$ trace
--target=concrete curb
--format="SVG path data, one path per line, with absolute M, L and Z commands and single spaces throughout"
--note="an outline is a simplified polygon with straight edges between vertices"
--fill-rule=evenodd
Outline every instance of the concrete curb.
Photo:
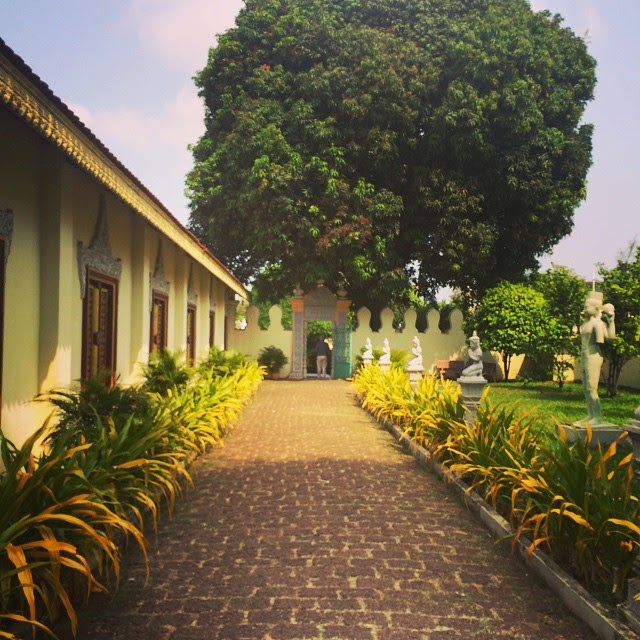
M 569 610 L 591 628 L 600 640 L 638 640 L 639 636 L 622 622 L 613 618 L 610 611 L 583 588 L 579 583 L 556 564 L 549 556 L 538 550 L 529 555 L 527 551 L 527 539 L 516 542 L 516 549 L 520 558 L 562 601 Z M 419 464 L 433 471 L 438 477 L 449 485 L 470 510 L 498 541 L 512 536 L 513 530 L 508 522 L 477 494 L 471 491 L 465 483 L 447 476 L 440 465 L 432 459 L 428 451 L 417 445 L 407 437 L 399 427 L 386 420 L 379 423 L 398 439 L 406 450 L 414 457 Z

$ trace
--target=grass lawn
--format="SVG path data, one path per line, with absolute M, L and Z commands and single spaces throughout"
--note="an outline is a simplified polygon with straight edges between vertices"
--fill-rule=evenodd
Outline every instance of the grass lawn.
M 517 404 L 525 411 L 532 409 L 543 419 L 555 419 L 564 424 L 570 423 L 586 417 L 586 406 L 581 383 L 567 383 L 561 390 L 556 383 L 546 382 L 523 384 L 519 382 L 509 382 L 505 383 L 490 383 L 489 388 L 489 397 L 494 404 L 500 403 Z M 612 398 L 606 397 L 606 387 L 601 387 L 599 392 L 602 405 L 603 419 L 608 422 L 622 425 L 634 418 L 634 412 L 640 405 L 640 391 L 625 389 L 619 389 L 617 397 Z

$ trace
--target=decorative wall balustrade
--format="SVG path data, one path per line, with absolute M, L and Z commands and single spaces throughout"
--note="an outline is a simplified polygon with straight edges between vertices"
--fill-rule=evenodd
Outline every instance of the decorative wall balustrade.
M 428 311 L 426 328 L 423 332 L 416 329 L 417 313 L 412 308 L 405 312 L 401 331 L 394 328 L 393 312 L 387 308 L 380 313 L 380 328 L 376 331 L 371 330 L 371 311 L 364 306 L 356 314 L 357 324 L 352 333 L 351 365 L 353 370 L 357 357 L 365 345 L 368 336 L 371 340 L 373 349 L 381 351 L 384 339 L 388 339 L 392 350 L 401 350 L 411 353 L 413 336 L 419 336 L 425 371 L 433 371 L 437 360 L 466 360 L 466 345 L 468 338 L 463 331 L 463 314 L 458 310 L 452 310 L 449 319 L 450 328 L 445 333 L 439 329 L 440 313 L 435 308 Z M 246 325 L 243 329 L 236 329 L 233 317 L 227 321 L 228 347 L 255 359 L 263 347 L 274 345 L 282 349 L 289 361 L 281 373 L 284 378 L 289 374 L 291 369 L 293 345 L 293 331 L 282 328 L 282 311 L 279 306 L 273 306 L 269 312 L 270 323 L 268 329 L 261 329 L 258 324 L 259 310 L 251 305 L 247 310 Z M 620 379 L 620 385 L 640 389 L 640 359 L 632 359 L 623 369 Z M 516 378 L 525 358 L 521 356 L 515 358 L 512 364 L 510 378 Z M 496 362 L 499 378 L 502 364 L 498 354 L 485 352 L 483 360 Z M 579 364 L 574 371 L 579 376 Z
M 425 371 L 431 371 L 437 360 L 465 358 L 467 338 L 462 329 L 463 317 L 459 310 L 452 310 L 449 320 L 450 328 L 446 333 L 439 330 L 440 314 L 435 308 L 427 312 L 427 325 L 425 331 L 418 331 L 416 327 L 417 315 L 415 309 L 406 310 L 400 329 L 394 328 L 394 319 L 392 310 L 387 308 L 380 313 L 380 327 L 376 332 L 371 329 L 371 311 L 364 306 L 356 314 L 357 324 L 352 333 L 351 365 L 354 366 L 357 356 L 369 336 L 374 349 L 382 350 L 384 338 L 388 339 L 392 350 L 401 350 L 411 353 L 413 336 L 418 336 L 422 348 Z M 251 306 L 247 309 L 246 326 L 238 330 L 231 318 L 227 326 L 229 347 L 256 359 L 262 347 L 274 345 L 282 349 L 289 360 L 289 364 L 282 371 L 283 377 L 289 374 L 292 360 L 293 342 L 293 332 L 282 327 L 282 311 L 279 306 L 272 306 L 269 312 L 270 323 L 268 329 L 261 329 L 258 323 L 259 311 L 257 307 Z

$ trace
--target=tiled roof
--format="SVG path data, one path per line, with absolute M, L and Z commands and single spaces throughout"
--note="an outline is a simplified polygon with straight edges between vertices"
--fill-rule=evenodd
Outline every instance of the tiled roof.
M 95 135 L 80 119 L 22 59 L 0 37 L 0 102 L 10 109 L 43 137 L 54 144 L 73 161 L 91 174 L 135 210 L 151 224 L 213 273 L 235 292 L 242 296 L 248 295 L 245 287 L 213 253 L 164 206 L 142 183 Z

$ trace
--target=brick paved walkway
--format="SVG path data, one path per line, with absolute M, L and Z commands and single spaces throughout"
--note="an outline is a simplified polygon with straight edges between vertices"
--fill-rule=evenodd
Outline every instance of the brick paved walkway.
M 201 458 L 193 468 L 196 487 L 178 504 L 172 520 L 164 520 L 151 551 L 151 578 L 144 586 L 144 564 L 133 548 L 125 559 L 120 591 L 114 596 L 96 598 L 81 617 L 80 640 L 160 640 L 413 640 L 488 639 L 585 640 L 594 638 L 521 564 L 495 545 L 482 528 L 441 482 L 417 465 L 354 401 L 352 387 L 345 381 L 265 382 L 224 446 Z

